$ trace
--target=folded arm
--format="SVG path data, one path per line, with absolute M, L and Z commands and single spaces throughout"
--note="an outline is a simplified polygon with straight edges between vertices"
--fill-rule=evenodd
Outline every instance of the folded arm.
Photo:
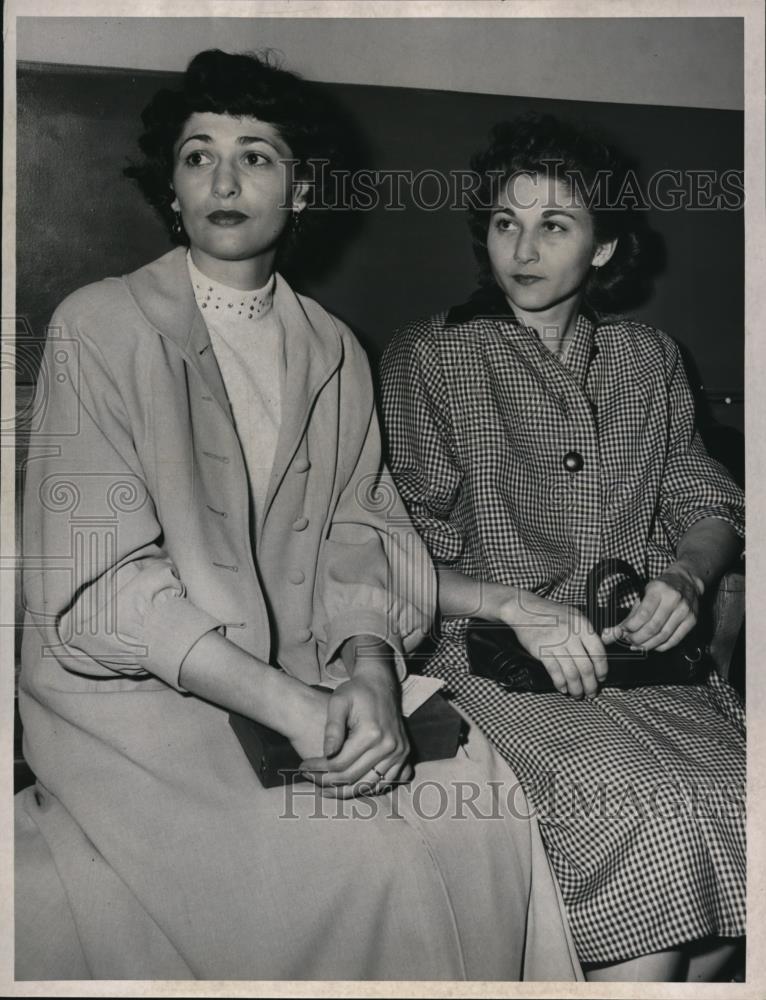
M 131 416 L 120 383 L 100 347 L 67 315 L 57 314 L 51 324 L 66 336 L 49 336 L 42 373 L 55 371 L 59 378 L 40 379 L 40 399 L 44 406 L 41 425 L 32 438 L 26 472 L 24 524 L 25 596 L 30 617 L 62 667 L 74 674 L 105 679 L 123 677 L 138 681 L 152 674 L 168 685 L 263 722 L 294 740 L 304 754 L 322 752 L 328 697 L 249 655 L 218 632 L 221 622 L 189 599 L 177 568 L 163 546 L 163 529 L 135 443 L 141 432 L 141 417 Z

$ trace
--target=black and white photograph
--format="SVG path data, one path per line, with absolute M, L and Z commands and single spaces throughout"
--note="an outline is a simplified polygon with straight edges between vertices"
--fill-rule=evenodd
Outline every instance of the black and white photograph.
M 402 2 L 190 2 L 177 5 L 70 0 L 6 5 L 3 205 L 1 633 L 6 774 L 3 849 L 2 982 L 14 996 L 328 996 L 685 996 L 762 997 L 764 879 L 758 863 L 764 808 L 757 730 L 766 698 L 759 668 L 764 415 L 757 380 L 764 269 L 764 15 L 761 3 Z

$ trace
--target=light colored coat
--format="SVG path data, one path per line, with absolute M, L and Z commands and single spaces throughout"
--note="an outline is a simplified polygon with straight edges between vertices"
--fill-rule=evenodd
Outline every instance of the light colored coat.
M 278 278 L 275 300 L 287 332 L 287 369 L 281 430 L 267 503 L 252 553 L 245 465 L 205 326 L 196 307 L 182 251 L 175 251 L 134 274 L 89 286 L 67 299 L 54 318 L 42 378 L 40 430 L 33 438 L 27 472 L 25 539 L 27 615 L 20 694 L 27 760 L 39 780 L 16 797 L 16 976 L 20 979 L 461 979 L 576 978 L 578 970 L 558 896 L 534 821 L 530 822 L 513 776 L 475 729 L 457 759 L 418 765 L 414 784 L 371 799 L 341 803 L 315 796 L 310 784 L 288 791 L 261 788 L 221 709 L 181 690 L 178 673 L 186 652 L 205 631 L 220 627 L 238 645 L 312 683 L 332 672 L 338 646 L 351 634 L 372 633 L 388 640 L 400 656 L 427 630 L 433 609 L 433 570 L 392 487 L 383 476 L 367 361 L 348 330 L 309 299 L 298 297 Z
M 41 387 L 44 416 L 30 453 L 25 511 L 25 555 L 45 554 L 38 572 L 27 558 L 26 599 L 32 618 L 50 634 L 58 663 L 87 677 L 115 679 L 115 671 L 132 681 L 148 671 L 175 687 L 182 659 L 199 636 L 217 626 L 250 654 L 275 662 L 304 681 L 315 684 L 346 638 L 366 632 L 387 639 L 399 653 L 420 641 L 431 622 L 435 592 L 431 564 L 381 466 L 380 443 L 368 366 L 359 344 L 347 328 L 310 299 L 296 296 L 278 275 L 274 302 L 286 329 L 287 373 L 282 395 L 286 403 L 262 521 L 257 527 L 257 565 L 252 551 L 247 473 L 225 390 L 206 327 L 193 296 L 182 249 L 130 275 L 85 287 L 65 300 L 52 320 Z

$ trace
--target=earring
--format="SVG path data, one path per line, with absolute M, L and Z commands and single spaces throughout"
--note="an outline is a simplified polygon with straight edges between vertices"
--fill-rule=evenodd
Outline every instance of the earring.
M 171 232 L 174 237 L 180 238 L 184 233 L 181 214 L 178 210 L 174 212 L 175 218 L 171 227 Z
M 292 215 L 292 231 L 295 236 L 298 236 L 301 232 L 302 228 L 301 217 L 300 219 L 301 212 L 293 208 Z

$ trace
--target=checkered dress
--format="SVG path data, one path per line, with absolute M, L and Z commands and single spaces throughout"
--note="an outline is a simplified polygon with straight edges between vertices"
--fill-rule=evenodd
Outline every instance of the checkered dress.
M 408 326 L 394 338 L 382 362 L 382 401 L 394 477 L 417 527 L 436 561 L 478 579 L 513 585 L 565 603 L 584 605 L 586 573 L 604 556 L 622 557 L 648 580 L 666 568 L 683 533 L 701 517 L 719 517 L 743 533 L 743 496 L 720 465 L 708 456 L 695 430 L 693 402 L 676 344 L 658 330 L 631 321 L 578 319 L 566 366 L 510 315 L 499 296 L 485 293 L 460 308 Z M 423 670 L 444 678 L 459 703 L 483 728 L 516 770 L 538 819 L 564 897 L 581 961 L 617 962 L 710 935 L 739 936 L 745 932 L 744 713 L 737 694 L 715 675 L 703 687 L 660 687 L 622 691 L 606 688 L 590 703 L 555 694 L 510 694 L 492 681 L 468 675 L 464 619 L 444 620 L 436 651 Z M 564 467 L 564 456 L 574 452 L 583 460 L 578 472 Z

